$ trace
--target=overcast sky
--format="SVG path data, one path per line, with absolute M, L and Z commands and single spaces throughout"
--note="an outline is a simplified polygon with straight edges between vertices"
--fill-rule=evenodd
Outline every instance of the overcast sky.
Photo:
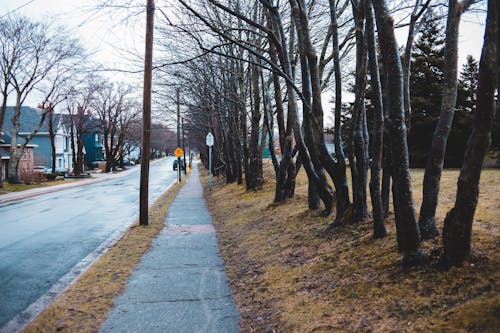
M 14 11 L 37 20 L 54 20 L 70 28 L 81 41 L 83 45 L 92 55 L 92 59 L 108 68 L 125 68 L 137 55 L 142 56 L 144 49 L 144 34 L 145 14 L 135 16 L 130 20 L 124 23 L 118 15 L 111 16 L 106 10 L 96 10 L 96 0 L 0 0 L 0 17 Z M 484 16 L 480 14 L 469 13 L 463 17 L 460 34 L 460 54 L 459 60 L 460 64 L 464 63 L 467 54 L 472 54 L 475 58 L 479 59 L 484 33 Z M 109 72 L 105 75 L 115 80 L 128 80 L 124 73 Z M 397 33 L 403 45 L 406 32 L 401 30 Z M 130 54 L 123 50 L 131 50 Z M 29 104 L 35 102 L 30 99 Z M 137 76 L 133 79 L 137 81 Z

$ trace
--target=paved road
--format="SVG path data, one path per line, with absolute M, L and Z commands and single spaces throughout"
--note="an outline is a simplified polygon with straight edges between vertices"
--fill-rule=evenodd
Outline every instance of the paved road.
M 29 306 L 54 292 L 54 286 L 59 286 L 56 291 L 69 282 L 74 276 L 75 267 L 81 266 L 83 261 L 93 260 L 106 242 L 122 233 L 138 217 L 139 181 L 139 167 L 122 177 L 113 178 L 99 183 L 64 190 L 31 198 L 15 203 L 0 205 L 0 331 L 12 331 L 12 318 L 21 323 L 26 314 L 18 315 Z M 150 170 L 149 200 L 150 204 L 162 194 L 176 179 L 176 174 L 172 169 L 173 157 L 151 164 Z

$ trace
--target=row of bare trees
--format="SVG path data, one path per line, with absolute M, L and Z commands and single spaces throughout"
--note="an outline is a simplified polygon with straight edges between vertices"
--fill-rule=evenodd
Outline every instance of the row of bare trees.
M 347 223 L 357 223 L 370 217 L 367 197 L 370 190 L 374 237 L 386 236 L 385 219 L 388 215 L 390 184 L 391 179 L 398 248 L 406 265 L 420 264 L 426 260 L 420 246 L 422 240 L 438 236 L 434 220 L 445 149 L 456 101 L 457 81 L 458 29 L 461 15 L 474 5 L 474 1 L 401 1 L 366 0 L 338 1 L 273 0 L 237 1 L 212 0 L 198 1 L 180 0 L 170 5 L 170 13 L 162 11 L 157 26 L 160 42 L 162 61 L 155 66 L 163 89 L 182 89 L 184 111 L 190 138 L 198 141 L 200 150 L 204 156 L 204 137 L 210 130 L 215 136 L 215 171 L 225 175 L 227 182 L 245 183 L 247 190 L 259 190 L 263 185 L 262 156 L 264 149 L 269 151 L 275 173 L 275 203 L 281 203 L 294 195 L 296 173 L 303 167 L 308 177 L 308 205 L 311 210 L 323 208 L 326 215 L 336 215 L 325 232 L 335 232 L 335 228 Z M 409 164 L 407 137 L 411 122 L 410 59 L 413 42 L 430 9 L 443 7 L 447 19 L 445 79 L 440 119 L 436 128 L 424 179 L 424 198 L 418 223 L 413 198 Z M 494 97 L 491 82 L 495 82 L 495 57 L 492 51 L 496 46 L 495 1 L 488 1 L 485 42 L 481 59 L 477 111 L 460 181 L 464 181 L 465 174 L 473 178 L 458 188 L 457 199 L 460 209 L 468 209 L 467 214 L 450 213 L 445 222 L 444 243 L 444 258 L 447 264 L 460 264 L 470 253 L 470 233 L 477 195 L 477 184 L 491 129 L 487 128 L 494 113 Z M 334 93 L 334 152 L 329 152 L 325 136 L 324 91 Z M 342 98 L 346 79 L 351 82 L 355 96 L 353 107 L 345 122 Z M 409 27 L 403 54 L 395 36 L 395 18 L 401 18 L 397 24 Z M 366 92 L 368 83 L 371 90 L 372 115 L 367 114 Z M 351 171 L 352 189 L 348 188 L 346 158 Z M 342 134 L 346 127 L 350 129 L 349 137 Z
M 128 138 L 131 134 L 132 126 L 139 118 L 139 107 L 134 98 L 134 91 L 130 85 L 112 83 L 105 79 L 94 74 L 95 70 L 89 66 L 91 62 L 78 40 L 74 39 L 69 31 L 52 23 L 39 23 L 22 16 L 13 15 L 0 18 L 0 69 L 2 98 L 0 112 L 0 130 L 5 120 L 12 122 L 10 156 L 8 171 L 10 183 L 20 182 L 19 171 L 19 161 L 26 146 L 32 138 L 40 129 L 45 122 L 48 126 L 52 147 L 52 172 L 55 172 L 55 152 L 56 112 L 61 113 L 70 129 L 71 142 L 75 175 L 80 175 L 84 170 L 84 150 L 83 135 L 91 130 L 103 133 L 106 162 L 106 170 L 109 171 L 123 161 Z M 36 127 L 18 143 L 22 107 L 29 96 L 38 96 L 43 111 Z M 12 119 L 5 119 L 7 103 L 14 103 L 14 111 Z

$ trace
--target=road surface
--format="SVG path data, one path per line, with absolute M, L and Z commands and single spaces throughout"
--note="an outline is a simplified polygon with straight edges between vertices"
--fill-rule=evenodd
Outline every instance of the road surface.
M 139 185 L 140 167 L 136 167 L 135 170 L 121 177 L 114 177 L 99 183 L 63 190 L 31 198 L 15 203 L 0 205 L 0 331 L 11 331 L 15 321 L 22 323 L 27 321 L 29 314 L 23 312 L 29 305 L 32 309 L 36 303 L 44 305 L 43 299 L 58 291 L 74 279 L 79 270 L 74 268 L 81 266 L 83 261 L 92 261 L 104 249 L 103 245 L 122 234 L 138 216 L 139 206 Z M 173 156 L 150 164 L 149 200 L 150 206 L 176 179 L 176 172 L 172 170 Z

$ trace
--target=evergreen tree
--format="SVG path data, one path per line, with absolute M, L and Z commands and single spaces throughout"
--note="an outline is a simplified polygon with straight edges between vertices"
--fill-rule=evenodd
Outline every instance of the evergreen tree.
M 434 130 L 439 116 L 440 110 L 443 85 L 444 47 L 444 29 L 440 21 L 432 13 L 424 23 L 421 29 L 412 53 L 412 58 L 410 82 L 412 117 L 412 128 L 408 139 L 410 158 L 410 164 L 413 166 L 423 167 L 426 163 L 428 151 L 431 144 Z
M 463 66 L 460 75 L 458 87 L 457 104 L 457 111 L 463 111 L 471 113 L 474 113 L 477 97 L 478 74 L 479 70 L 478 63 L 472 55 L 468 55 L 466 62 Z
M 473 118 L 477 97 L 478 74 L 479 70 L 478 62 L 470 54 L 462 68 L 459 79 L 457 93 L 457 103 L 452 127 L 448 139 L 445 158 L 445 167 L 459 167 L 462 163 L 468 138 L 471 132 Z

